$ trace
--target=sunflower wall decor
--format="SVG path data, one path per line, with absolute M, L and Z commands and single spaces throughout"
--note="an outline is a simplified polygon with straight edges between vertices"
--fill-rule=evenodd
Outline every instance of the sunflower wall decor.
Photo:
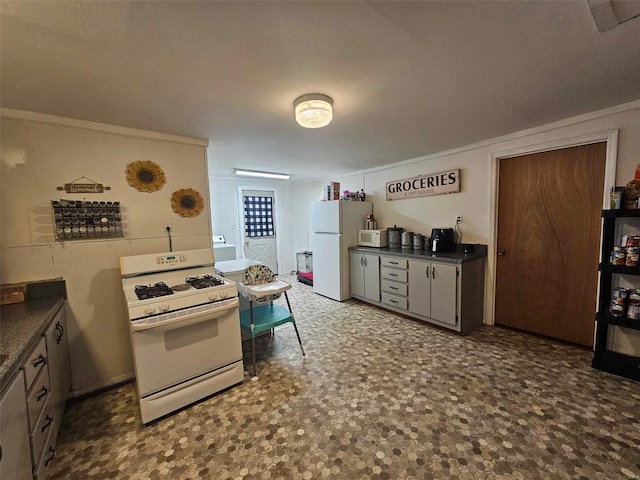
M 166 184 L 166 177 L 161 167 L 152 161 L 136 161 L 127 165 L 125 172 L 129 185 L 141 192 L 154 192 L 161 189 Z
M 171 197 L 171 204 L 173 211 L 183 217 L 194 217 L 200 214 L 204 208 L 204 201 L 199 192 L 191 188 L 187 188 L 185 189 L 181 189 L 174 192 Z

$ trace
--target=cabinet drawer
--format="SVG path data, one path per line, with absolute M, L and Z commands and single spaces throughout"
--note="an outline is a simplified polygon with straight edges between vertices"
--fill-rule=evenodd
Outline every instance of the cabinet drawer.
M 383 279 L 381 282 L 381 287 L 382 291 L 391 293 L 396 295 L 407 296 L 408 292 L 408 285 L 405 283 L 399 283 L 394 281 Z
M 32 449 L 32 456 L 33 464 L 36 465 L 41 457 L 45 443 L 50 433 L 53 429 L 54 417 L 53 402 L 48 402 L 34 426 L 30 436 Z
M 33 382 L 44 365 L 46 361 L 47 357 L 46 343 L 44 337 L 40 341 L 38 345 L 25 363 L 24 367 L 25 377 L 25 392 L 30 389 Z
M 406 269 L 407 267 L 407 259 L 394 257 L 381 257 L 381 266 L 385 266 L 393 268 L 397 268 Z
M 381 300 L 383 304 L 386 304 L 394 307 L 403 309 L 407 309 L 407 298 L 383 292 L 381 295 Z
M 402 282 L 407 283 L 407 270 L 401 270 L 385 267 L 381 268 L 381 279 L 393 280 L 398 282 Z
M 48 367 L 45 365 L 36 379 L 33 383 L 32 387 L 27 396 L 27 406 L 30 429 L 31 432 L 35 427 L 36 422 L 43 408 L 47 403 L 51 395 Z
M 39 461 L 34 470 L 34 474 L 33 476 L 34 480 L 47 480 L 49 476 L 50 467 L 51 467 L 53 459 L 55 455 L 55 438 L 52 430 L 48 436 L 45 444 L 45 448 L 41 456 Z

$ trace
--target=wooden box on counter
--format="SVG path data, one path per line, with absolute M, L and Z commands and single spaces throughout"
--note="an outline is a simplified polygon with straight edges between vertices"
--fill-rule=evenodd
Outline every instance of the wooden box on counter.
M 0 286 L 0 305 L 5 305 L 12 304 L 21 303 L 25 302 L 28 297 L 27 292 L 27 283 L 20 283 L 18 284 L 6 284 Z

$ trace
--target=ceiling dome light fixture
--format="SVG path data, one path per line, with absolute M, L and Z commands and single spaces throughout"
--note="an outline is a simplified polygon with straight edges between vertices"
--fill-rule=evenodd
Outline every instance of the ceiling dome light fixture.
M 294 102 L 295 117 L 298 124 L 306 128 L 320 128 L 329 124 L 333 118 L 332 99 L 326 95 L 320 94 L 308 94 L 297 98 Z

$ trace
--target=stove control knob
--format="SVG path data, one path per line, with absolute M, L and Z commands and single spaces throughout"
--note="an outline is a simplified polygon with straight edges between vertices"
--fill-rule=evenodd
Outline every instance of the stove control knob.
M 219 296 L 213 293 L 209 294 L 209 300 L 212 301 L 213 301 L 219 298 Z
M 165 304 L 161 304 L 159 308 L 161 311 L 166 312 L 170 307 L 168 303 L 163 303 Z
M 144 309 L 144 313 L 148 315 L 154 314 L 156 310 L 154 306 L 149 306 Z

